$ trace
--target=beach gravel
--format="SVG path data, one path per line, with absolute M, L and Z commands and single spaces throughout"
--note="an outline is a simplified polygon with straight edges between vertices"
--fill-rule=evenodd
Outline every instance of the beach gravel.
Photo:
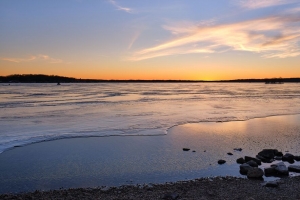
M 120 199 L 132 199 L 130 200 L 141 199 L 149 200 L 158 199 L 176 199 L 180 200 L 200 199 L 204 200 L 213 199 L 257 199 L 261 200 L 266 199 L 300 199 L 300 192 L 299 188 L 300 182 L 300 177 L 291 177 L 283 178 L 278 181 L 278 187 L 266 187 L 263 181 L 259 180 L 251 180 L 242 178 L 230 177 L 217 177 L 213 178 L 204 178 L 188 181 L 183 181 L 174 183 L 128 186 L 105 188 L 72 189 L 45 191 L 36 191 L 32 193 L 14 194 L 6 194 L 0 195 L 0 199 L 103 199 L 107 200 Z

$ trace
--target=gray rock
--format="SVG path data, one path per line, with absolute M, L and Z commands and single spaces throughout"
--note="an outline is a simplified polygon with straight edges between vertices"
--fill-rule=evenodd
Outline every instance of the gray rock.
M 247 156 L 245 156 L 245 162 L 247 162 L 251 160 L 255 161 L 258 165 L 261 165 L 261 160 L 258 159 L 253 157 Z
M 278 156 L 282 157 L 283 155 L 283 153 L 282 152 L 278 152 L 274 155 L 277 156 Z
M 267 167 L 269 168 L 264 168 L 264 172 L 266 176 L 273 176 L 277 174 L 277 170 L 276 172 L 275 167 Z
M 288 168 L 289 171 L 296 172 L 300 173 L 300 165 L 289 165 Z
M 248 170 L 247 177 L 251 179 L 252 178 L 256 179 L 261 178 L 262 178 L 262 177 L 264 174 L 263 170 L 259 168 L 255 167 L 251 168 Z
M 269 181 L 271 182 L 267 182 L 265 185 L 265 187 L 278 187 L 279 185 L 277 181 Z
M 235 161 L 239 164 L 241 164 L 245 163 L 245 162 L 244 158 L 240 157 L 242 158 L 239 158 Z
M 300 161 L 300 156 L 294 156 L 294 160 L 299 161 Z
M 278 151 L 277 149 L 263 149 L 262 151 L 257 154 L 267 159 L 273 159 L 276 153 L 277 155 Z
M 224 160 L 218 160 L 218 164 L 223 164 L 227 162 Z
M 256 158 L 260 160 L 265 163 L 270 163 L 274 160 L 272 159 L 266 158 L 259 155 L 256 155 Z
M 252 167 L 258 167 L 258 165 L 255 161 L 251 160 L 246 163 L 248 164 Z
M 254 168 L 249 165 L 250 164 L 245 163 L 241 165 L 240 166 L 240 173 L 246 175 L 248 173 L 249 169 L 250 169 Z
M 291 153 L 287 153 L 282 157 L 282 161 L 294 162 L 294 155 L 290 154 Z
M 289 173 L 288 169 L 284 163 L 283 162 L 279 162 L 279 163 L 271 165 L 271 167 L 274 167 L 278 175 L 289 175 Z

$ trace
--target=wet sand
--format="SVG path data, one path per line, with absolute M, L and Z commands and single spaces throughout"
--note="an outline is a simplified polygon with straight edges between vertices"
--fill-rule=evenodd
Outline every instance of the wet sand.
M 264 148 L 275 148 L 284 152 L 288 151 L 296 155 L 300 155 L 300 122 L 300 115 L 291 115 L 262 118 L 245 121 L 214 123 L 210 122 L 204 123 L 187 124 L 173 127 L 169 130 L 167 135 L 161 136 L 122 136 L 90 138 L 78 138 L 44 142 L 16 148 L 0 154 L 0 193 L 19 192 L 26 192 L 38 190 L 47 190 L 65 188 L 94 188 L 100 186 L 115 186 L 171 182 L 196 179 L 201 177 L 222 176 L 228 175 L 242 177 L 239 173 L 239 165 L 235 163 L 236 159 L 245 155 L 254 156 Z M 223 166 L 216 163 L 220 158 L 228 161 Z M 235 148 L 243 148 L 241 152 L 232 150 Z M 183 151 L 182 148 L 190 148 L 190 151 Z M 226 154 L 232 152 L 232 157 Z

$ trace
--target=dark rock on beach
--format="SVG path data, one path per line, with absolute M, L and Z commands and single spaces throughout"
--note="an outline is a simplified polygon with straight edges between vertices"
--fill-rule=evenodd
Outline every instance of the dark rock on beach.
M 258 164 L 253 160 L 251 160 L 246 163 L 248 164 L 252 167 L 258 167 Z
M 300 173 L 300 165 L 289 165 L 288 168 L 289 171 Z
M 261 179 L 264 174 L 263 170 L 259 168 L 255 167 L 251 168 L 250 168 L 247 173 L 247 177 L 251 179 L 251 178 L 256 179 Z
M 245 163 L 245 162 L 244 158 L 240 157 L 242 158 L 239 158 L 235 161 L 239 164 L 241 164 Z
M 282 157 L 282 161 L 287 161 L 291 163 L 295 162 L 294 161 L 294 155 L 290 154 L 291 153 L 287 153 Z
M 294 160 L 299 161 L 300 161 L 300 156 L 294 156 Z
M 235 151 L 242 151 L 242 148 L 234 148 Z
M 245 162 L 251 161 L 251 160 L 255 161 L 258 165 L 261 165 L 261 160 L 258 159 L 253 157 L 247 156 L 245 156 Z
M 262 161 L 260 162 L 269 163 L 273 162 L 273 159 L 266 158 L 259 155 L 256 155 L 256 158 L 260 160 Z
M 274 159 L 277 160 L 282 160 L 282 156 L 275 156 Z
M 230 152 L 226 153 L 229 155 L 234 155 Z
M 224 160 L 218 160 L 218 164 L 223 164 L 227 162 Z
M 248 171 L 253 168 L 253 166 L 252 168 L 249 164 L 245 163 L 241 165 L 240 166 L 240 173 L 243 175 L 247 175 Z
M 271 182 L 267 182 L 265 185 L 265 187 L 278 187 L 279 185 L 277 181 L 269 181 Z
M 273 159 L 274 157 L 278 152 L 278 150 L 276 149 L 263 149 L 262 151 L 258 153 L 258 155 L 267 159 Z
M 288 168 L 286 166 L 283 162 L 281 162 L 271 165 L 271 167 L 274 167 L 278 175 L 283 175 L 288 176 L 289 174 Z
M 264 168 L 264 172 L 266 176 L 275 176 L 277 173 L 276 169 L 274 168 L 276 167 L 267 167 L 269 168 Z
M 183 148 L 183 151 L 189 151 L 191 149 L 187 148 Z

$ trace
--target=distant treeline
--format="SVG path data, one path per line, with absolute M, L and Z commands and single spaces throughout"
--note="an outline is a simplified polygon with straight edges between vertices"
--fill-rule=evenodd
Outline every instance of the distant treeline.
M 32 74 L 16 74 L 14 75 L 4 76 L 0 76 L 0 82 L 7 83 L 86 83 L 107 82 L 236 82 L 240 83 L 247 82 L 251 83 L 252 82 L 277 83 L 296 82 L 300 82 L 300 78 L 277 78 L 255 79 L 247 79 L 225 80 L 206 81 L 200 80 L 112 80 L 90 79 L 79 79 L 68 77 L 58 76 L 54 75 Z

